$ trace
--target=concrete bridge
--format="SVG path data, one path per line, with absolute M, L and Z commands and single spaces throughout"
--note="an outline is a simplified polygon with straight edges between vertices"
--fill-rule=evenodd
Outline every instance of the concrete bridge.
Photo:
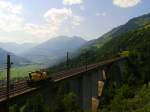
M 55 93 L 58 88 L 63 84 L 64 84 L 67 92 L 71 91 L 75 93 L 79 99 L 80 104 L 81 108 L 88 111 L 97 112 L 98 109 L 101 103 L 100 100 L 103 93 L 103 88 L 104 90 L 105 82 L 110 79 L 108 78 L 111 74 L 111 66 L 115 64 L 116 65 L 118 70 L 117 78 L 117 84 L 121 84 L 122 74 L 124 72 L 124 68 L 122 66 L 125 62 L 129 62 L 128 57 L 116 57 L 112 59 L 111 59 L 101 62 L 84 66 L 77 68 L 72 69 L 65 71 L 60 72 L 52 75 L 51 78 L 46 86 L 43 86 L 29 87 L 25 80 L 23 81 L 15 83 L 13 88 L 9 90 L 11 91 L 9 95 L 6 94 L 6 87 L 1 87 L 0 94 L 0 112 L 8 112 L 8 104 L 11 105 L 17 102 L 19 102 L 18 106 L 19 105 L 23 104 L 27 98 L 34 96 L 39 91 L 46 88 L 46 92 L 44 92 L 46 98 L 44 99 L 48 100 L 53 101 L 53 98 L 57 96 L 56 95 Z

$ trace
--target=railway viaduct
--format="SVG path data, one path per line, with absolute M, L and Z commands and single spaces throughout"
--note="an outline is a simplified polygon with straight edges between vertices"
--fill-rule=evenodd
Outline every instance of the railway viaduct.
M 43 88 L 49 88 L 43 93 L 47 92 L 46 99 L 49 100 L 53 101 L 53 98 L 56 97 L 56 93 L 57 88 L 63 84 L 67 91 L 71 91 L 75 93 L 80 101 L 79 100 L 81 107 L 85 110 L 87 110 L 92 112 L 96 112 L 99 107 L 101 103 L 101 96 L 102 98 L 104 88 L 107 83 L 108 80 L 109 82 L 109 78 L 111 75 L 111 69 L 112 65 L 115 65 L 118 73 L 116 75 L 115 84 L 121 84 L 122 82 L 122 74 L 124 73 L 124 69 L 122 65 L 129 61 L 128 57 L 116 57 L 112 59 L 110 59 L 105 61 L 76 68 L 65 71 L 60 72 L 53 75 L 51 80 L 46 85 L 46 87 L 45 86 L 41 87 L 38 86 L 34 87 L 29 87 L 26 82 L 27 81 L 22 81 L 15 84 L 15 86 L 12 91 L 10 89 L 9 98 L 7 96 L 4 87 L 0 89 L 0 112 L 8 112 L 8 104 L 10 105 L 14 103 L 19 102 L 19 104 L 17 105 L 21 105 L 20 101 L 21 102 L 25 102 L 26 99 L 29 98 L 34 95 Z

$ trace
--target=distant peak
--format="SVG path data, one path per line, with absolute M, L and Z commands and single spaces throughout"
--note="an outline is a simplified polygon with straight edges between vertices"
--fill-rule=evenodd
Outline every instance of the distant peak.
M 61 35 L 63 36 L 58 36 L 50 39 L 47 41 L 55 41 L 68 40 L 75 40 L 73 39 L 78 40 L 87 41 L 82 38 L 83 37 L 77 36 L 67 36 Z

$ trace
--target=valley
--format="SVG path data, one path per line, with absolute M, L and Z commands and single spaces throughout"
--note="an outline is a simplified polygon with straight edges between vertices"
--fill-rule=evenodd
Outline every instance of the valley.
M 150 26 L 150 16 L 148 3 L 150 1 L 134 0 L 120 0 L 104 1 L 103 2 L 93 0 L 96 2 L 77 0 L 65 0 L 55 8 L 51 7 L 59 4 L 56 2 L 42 1 L 37 1 L 37 5 L 33 0 L 27 5 L 26 1 L 19 1 L 20 5 L 12 5 L 19 2 L 15 0 L 13 2 L 1 0 L 0 3 L 0 112 L 149 112 L 150 110 Z M 23 3 L 26 8 L 25 9 L 22 5 Z M 60 9 L 58 8 L 63 6 L 64 8 Z M 52 8 L 48 10 L 49 6 Z M 84 2 L 88 3 L 83 5 Z M 9 18 L 12 19 L 10 22 Z

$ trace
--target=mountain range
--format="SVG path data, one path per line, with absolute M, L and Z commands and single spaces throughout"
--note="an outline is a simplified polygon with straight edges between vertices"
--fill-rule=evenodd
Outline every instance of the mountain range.
M 142 48 L 146 42 L 148 47 L 150 45 L 148 45 L 150 34 L 147 33 L 150 32 L 150 13 L 147 14 L 131 19 L 125 24 L 117 27 L 113 29 L 107 33 L 100 37 L 96 39 L 86 42 L 81 48 L 77 50 L 76 55 L 78 52 L 78 55 L 74 58 L 71 61 L 69 66 L 72 68 L 73 67 L 81 66 L 85 63 L 83 63 L 85 60 L 85 50 L 87 53 L 86 52 L 87 61 L 88 63 L 92 63 L 101 61 L 105 59 L 111 58 L 112 56 L 117 54 L 119 52 L 125 50 L 130 50 L 130 48 L 132 53 L 135 47 L 136 49 L 136 51 L 142 49 L 143 51 L 147 49 L 149 48 L 144 47 L 144 49 Z M 62 63 L 49 69 L 51 70 L 49 71 L 53 71 L 54 68 L 55 72 L 61 70 L 65 69 L 65 67 L 66 67 L 64 63 Z M 148 50 L 147 50 L 147 54 L 149 54 Z M 141 48 L 138 46 L 142 46 Z M 142 54 L 146 54 L 146 52 Z
M 27 60 L 28 60 L 33 63 L 37 63 L 44 64 L 53 65 L 53 64 L 58 62 L 62 59 L 63 59 L 67 52 L 73 52 L 77 49 L 81 47 L 82 45 L 86 43 L 86 40 L 82 39 L 82 38 L 77 36 L 71 37 L 64 36 L 60 36 L 48 40 L 40 44 L 28 43 L 21 44 L 13 43 L 0 43 L 0 56 L 1 58 L 0 63 L 2 63 L 6 61 L 7 60 L 5 58 L 7 53 L 15 55 L 14 61 L 15 60 L 18 64 L 18 61 L 21 61 L 21 58 L 25 64 Z
M 2 68 L 6 68 L 7 59 L 7 55 L 8 53 L 11 57 L 10 58 L 12 59 L 10 59 L 13 64 L 12 66 L 21 66 L 25 64 L 31 63 L 32 62 L 22 57 L 16 55 L 12 53 L 1 48 L 0 49 L 0 67 Z
M 12 43 L 2 43 L 1 41 L 0 46 L 0 48 L 2 48 L 13 53 L 17 55 L 22 53 L 34 47 L 35 46 L 37 45 L 33 43 L 27 43 L 19 44 L 10 42 Z
M 93 46 L 96 47 L 100 48 L 102 46 L 107 42 L 111 40 L 111 39 L 120 35 L 129 31 L 136 30 L 134 29 L 140 28 L 146 25 L 147 24 L 149 24 L 150 20 L 150 13 L 146 14 L 145 14 L 141 16 L 137 17 L 134 18 L 129 20 L 126 24 L 118 26 L 119 27 L 114 28 L 110 31 L 106 33 L 102 36 L 94 40 L 92 40 L 88 42 L 81 48 L 82 50 L 89 49 Z
M 150 20 L 150 13 L 148 14 L 146 14 L 139 17 L 136 17 L 128 21 L 126 24 L 118 26 L 102 36 L 96 39 L 89 41 L 88 42 L 80 37 L 75 36 L 73 37 L 61 36 L 50 39 L 47 41 L 37 45 L 36 44 L 28 43 L 23 44 L 9 43 L 0 43 L 0 52 L 1 52 L 0 56 L 2 57 L 0 61 L 1 62 L 5 60 L 4 57 L 8 52 L 13 52 L 10 54 L 16 54 L 20 56 L 16 56 L 15 60 L 16 59 L 18 58 L 18 60 L 22 59 L 26 62 L 28 60 L 29 60 L 35 63 L 45 63 L 49 65 L 52 65 L 57 63 L 62 59 L 65 57 L 67 52 L 83 54 L 81 53 L 85 51 L 85 50 L 89 50 L 93 51 L 94 49 L 98 49 L 102 47 L 103 45 L 111 40 L 116 37 L 123 34 L 136 29 L 141 28 L 149 24 Z M 78 52 L 81 51 L 80 53 Z
M 58 37 L 56 37 L 49 40 L 40 44 L 25 52 L 21 54 L 21 56 L 28 59 L 34 61 L 32 62 L 41 63 L 45 63 L 51 65 L 52 65 L 58 62 L 63 58 L 65 57 L 67 52 L 73 52 L 79 48 L 84 44 L 86 43 L 86 40 L 85 40 L 80 37 L 74 36 L 75 37 L 60 36 Z

